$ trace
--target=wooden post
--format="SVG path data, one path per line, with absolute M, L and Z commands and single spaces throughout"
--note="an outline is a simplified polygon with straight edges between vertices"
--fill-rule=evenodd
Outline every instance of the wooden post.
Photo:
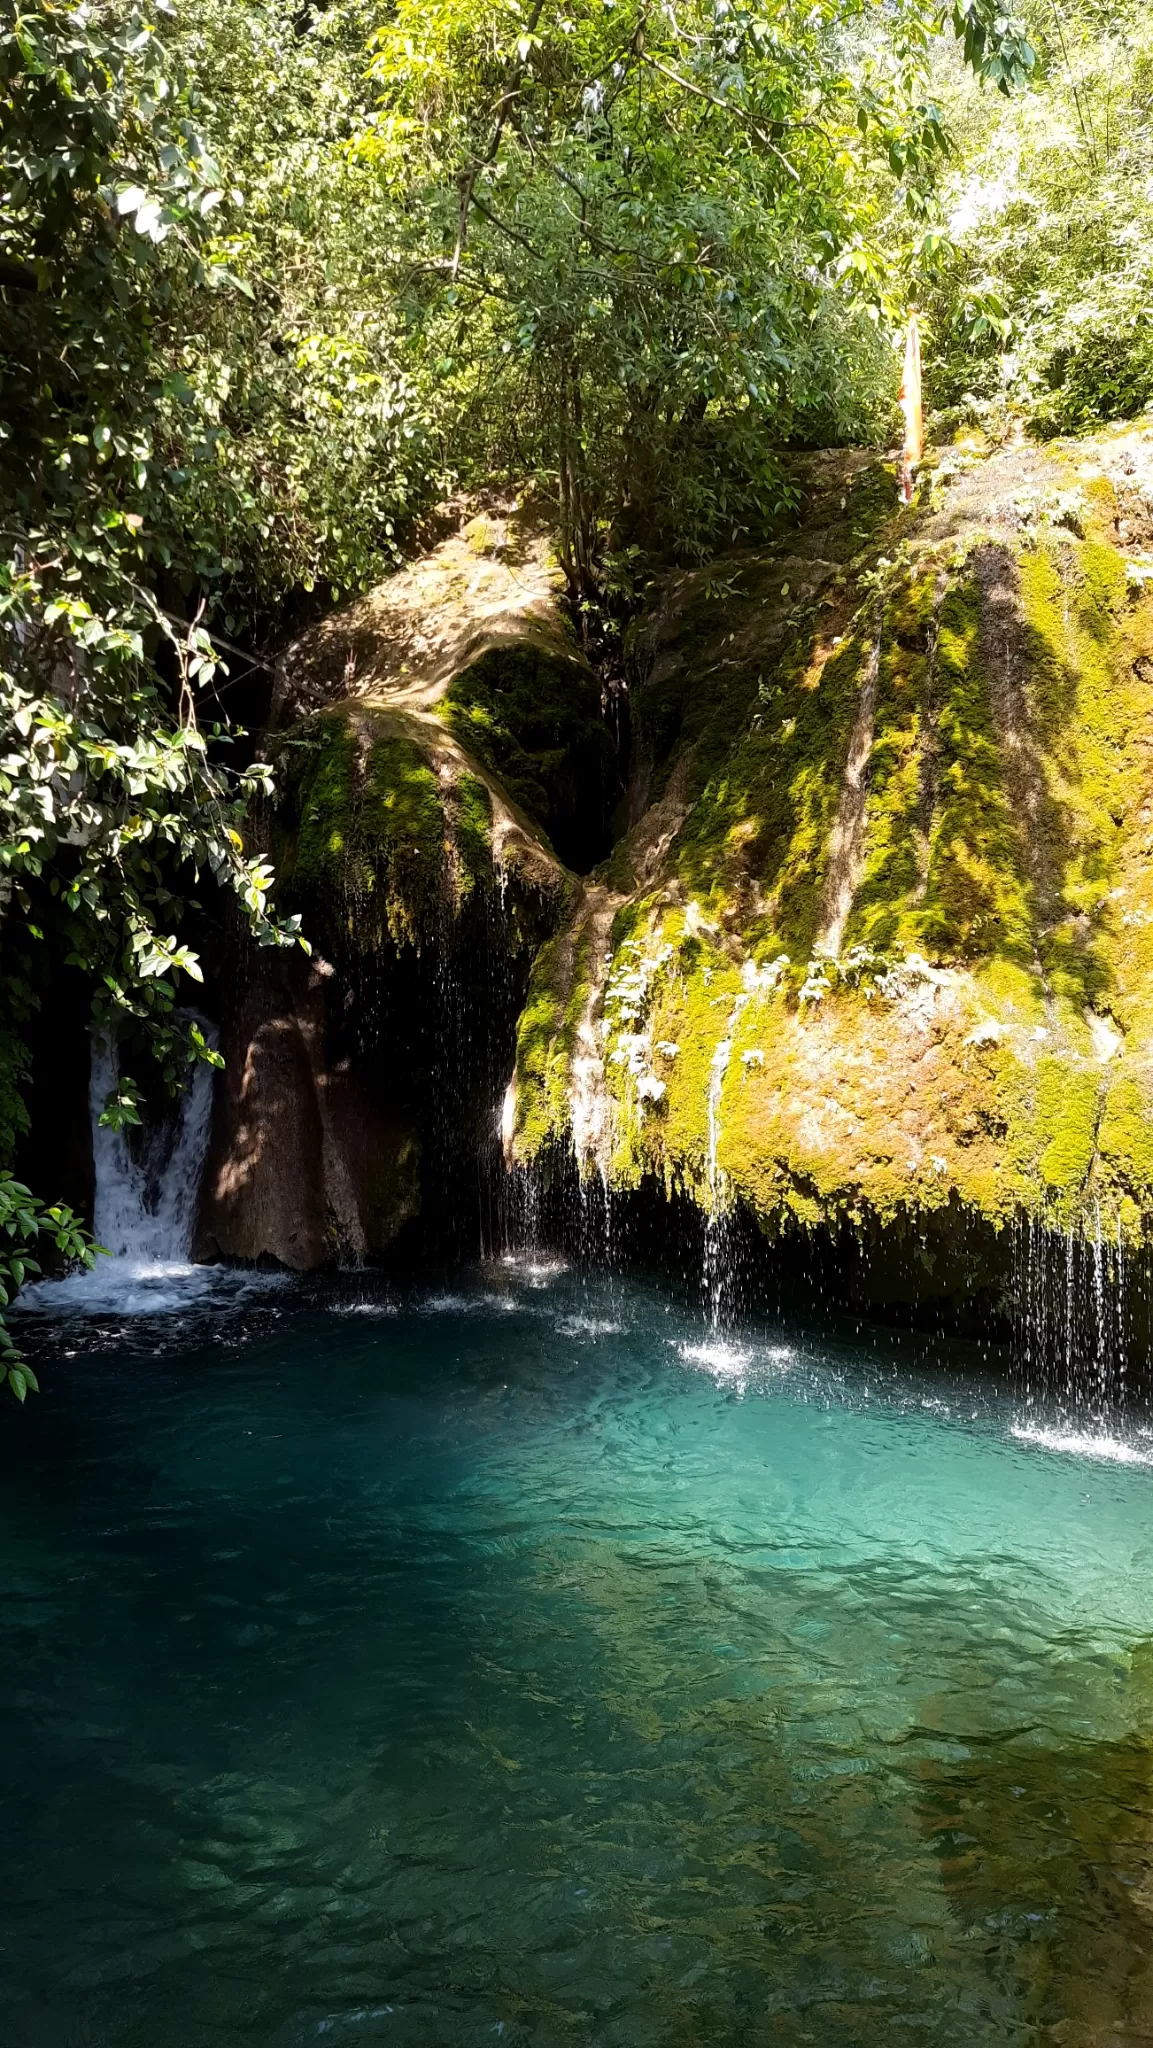
M 907 504 L 912 500 L 914 485 L 914 468 L 923 458 L 923 425 L 921 359 L 918 323 L 915 309 L 911 310 L 908 318 L 903 375 L 900 392 L 900 401 L 905 423 L 904 442 L 899 470 L 899 482 L 902 501 Z

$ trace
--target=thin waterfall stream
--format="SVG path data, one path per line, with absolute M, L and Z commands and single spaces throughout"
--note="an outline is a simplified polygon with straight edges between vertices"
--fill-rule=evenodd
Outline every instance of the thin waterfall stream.
M 715 1045 L 708 1070 L 707 1099 L 706 1205 L 703 1264 L 703 1283 L 707 1318 L 711 1332 L 716 1336 L 736 1314 L 735 1277 L 733 1269 L 732 1201 L 719 1160 L 723 1094 L 739 1026 L 750 1003 L 775 985 L 783 961 L 758 966 L 752 959 L 743 963 L 740 987 L 732 1002 L 723 1035 Z M 759 1059 L 763 1056 L 753 1049 L 745 1058 Z
M 196 1062 L 168 1114 L 140 1127 L 113 1129 L 100 1120 L 121 1075 L 116 1043 L 94 1032 L 91 1043 L 89 1097 L 94 1176 L 93 1235 L 101 1250 L 92 1269 L 39 1283 L 22 1294 L 20 1308 L 37 1312 L 68 1310 L 130 1314 L 162 1312 L 180 1306 L 225 1280 L 234 1286 L 245 1277 L 192 1262 L 198 1203 L 212 1123 L 214 1072 L 207 1062 Z M 197 1018 L 209 1046 L 216 1045 L 212 1026 Z
M 726 1033 L 714 1048 L 709 1070 L 707 1109 L 708 1146 L 706 1168 L 708 1203 L 705 1222 L 703 1279 L 707 1314 L 711 1330 L 715 1333 L 721 1329 L 725 1316 L 728 1269 L 726 1257 L 726 1203 L 718 1159 L 721 1096 L 731 1057 L 733 1037 L 746 997 L 737 997 L 729 1018 Z
M 190 1262 L 197 1204 L 212 1115 L 213 1071 L 207 1064 L 197 1063 L 169 1118 L 139 1132 L 109 1128 L 100 1121 L 106 1102 L 119 1081 L 119 1061 L 115 1046 L 100 1038 L 93 1039 L 89 1096 L 95 1169 L 94 1236 L 123 1272 L 184 1270 Z
M 1100 1455 L 1147 1456 L 1144 1441 L 1134 1451 L 1132 1402 L 1134 1370 L 1142 1349 L 1134 1322 L 1135 1310 L 1149 1311 L 1135 1287 L 1138 1276 L 1128 1258 L 1119 1218 L 1109 1226 L 1098 1202 L 1088 1230 L 1052 1230 L 1034 1218 L 1020 1223 L 1015 1234 L 1011 1280 L 1024 1404 L 1020 1432 L 1058 1447 L 1063 1444 L 1094 1446 Z

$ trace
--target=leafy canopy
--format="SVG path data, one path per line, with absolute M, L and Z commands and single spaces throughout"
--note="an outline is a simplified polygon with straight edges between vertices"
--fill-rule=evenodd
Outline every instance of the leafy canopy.
M 896 310 L 889 257 L 877 238 L 894 200 L 921 223 L 932 215 L 935 174 L 948 145 L 940 110 L 929 91 L 928 51 L 946 16 L 918 0 L 898 0 L 882 14 L 865 0 L 749 5 L 707 0 L 655 7 L 646 0 L 403 0 L 376 35 L 373 68 L 382 103 L 352 148 L 397 198 L 399 249 L 413 291 L 423 287 L 425 369 L 451 385 L 476 465 L 543 477 L 556 489 L 564 563 L 575 595 L 591 597 L 606 539 L 702 552 L 778 509 L 782 477 L 771 452 L 791 436 L 838 438 L 868 430 L 892 394 L 868 320 Z M 1020 25 L 984 0 L 962 0 L 950 15 L 972 65 L 1003 87 L 1028 72 L 1033 51 Z
M 958 420 L 978 420 L 998 433 L 1022 417 L 1040 434 L 1075 433 L 1108 419 L 1132 417 L 1153 399 L 1153 16 L 1141 0 L 1102 5 L 1095 0 L 1045 0 L 1030 23 L 1037 54 L 1030 88 L 1007 103 L 979 99 L 958 78 L 947 85 L 959 147 L 942 189 L 942 253 L 929 302 L 936 343 L 928 368 L 938 406 Z
M 202 535 L 191 513 L 199 479 L 215 458 L 202 422 L 184 422 L 185 391 L 175 359 L 196 311 L 236 289 L 211 227 L 223 197 L 216 164 L 195 122 L 193 96 L 175 84 L 151 25 L 138 10 L 113 7 L 25 13 L 0 36 L 0 390 L 0 514 L 7 555 L 0 570 L 0 1041 L 4 1054 L 0 1243 L 9 1245 L 9 1284 L 34 1269 L 25 1247 L 49 1228 L 69 1256 L 81 1243 L 66 1212 L 42 1209 L 11 1175 L 13 1145 L 27 1121 L 22 1095 L 29 1021 L 63 966 L 84 973 L 98 1021 L 139 1025 L 171 1080 L 187 1058 L 215 1057 L 175 1012 L 179 977 L 200 978 L 199 958 L 178 932 L 189 888 L 208 877 L 236 904 L 260 944 L 294 944 L 296 931 L 271 913 L 269 865 L 245 853 L 241 827 L 248 798 L 269 779 L 259 766 L 235 776 L 213 755 L 196 707 L 217 666 L 200 601 L 181 616 Z M 105 1113 L 110 1122 L 135 1117 L 135 1086 L 126 1080 Z M 6 1343 L 0 1365 L 18 1394 L 28 1375 Z

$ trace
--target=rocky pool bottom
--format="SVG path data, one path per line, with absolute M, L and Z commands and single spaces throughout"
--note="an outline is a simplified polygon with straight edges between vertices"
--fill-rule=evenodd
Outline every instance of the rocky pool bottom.
M 229 1276 L 161 1289 L 167 1313 L 117 1314 L 114 1297 L 25 1320 L 45 1392 L 0 1431 L 5 1598 L 0 1613 L 0 2038 L 12 2048 L 289 2048 L 289 2044 L 587 2044 L 619 2048 L 1146 2041 L 1153 2005 L 1153 1437 L 1143 1416 L 1077 1429 L 969 1349 L 783 1318 L 712 1336 L 670 1291 L 525 1260 L 459 1275 L 448 1290 L 395 1297 L 349 1278 L 309 1287 Z

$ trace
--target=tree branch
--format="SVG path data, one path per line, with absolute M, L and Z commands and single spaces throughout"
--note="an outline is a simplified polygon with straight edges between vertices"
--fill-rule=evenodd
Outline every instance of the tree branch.
M 637 50 L 641 60 L 681 89 L 700 98 L 720 110 L 734 116 L 745 125 L 758 142 L 778 160 L 790 178 L 799 186 L 802 182 L 800 174 L 771 138 L 734 103 L 723 99 L 671 69 L 641 47 Z

